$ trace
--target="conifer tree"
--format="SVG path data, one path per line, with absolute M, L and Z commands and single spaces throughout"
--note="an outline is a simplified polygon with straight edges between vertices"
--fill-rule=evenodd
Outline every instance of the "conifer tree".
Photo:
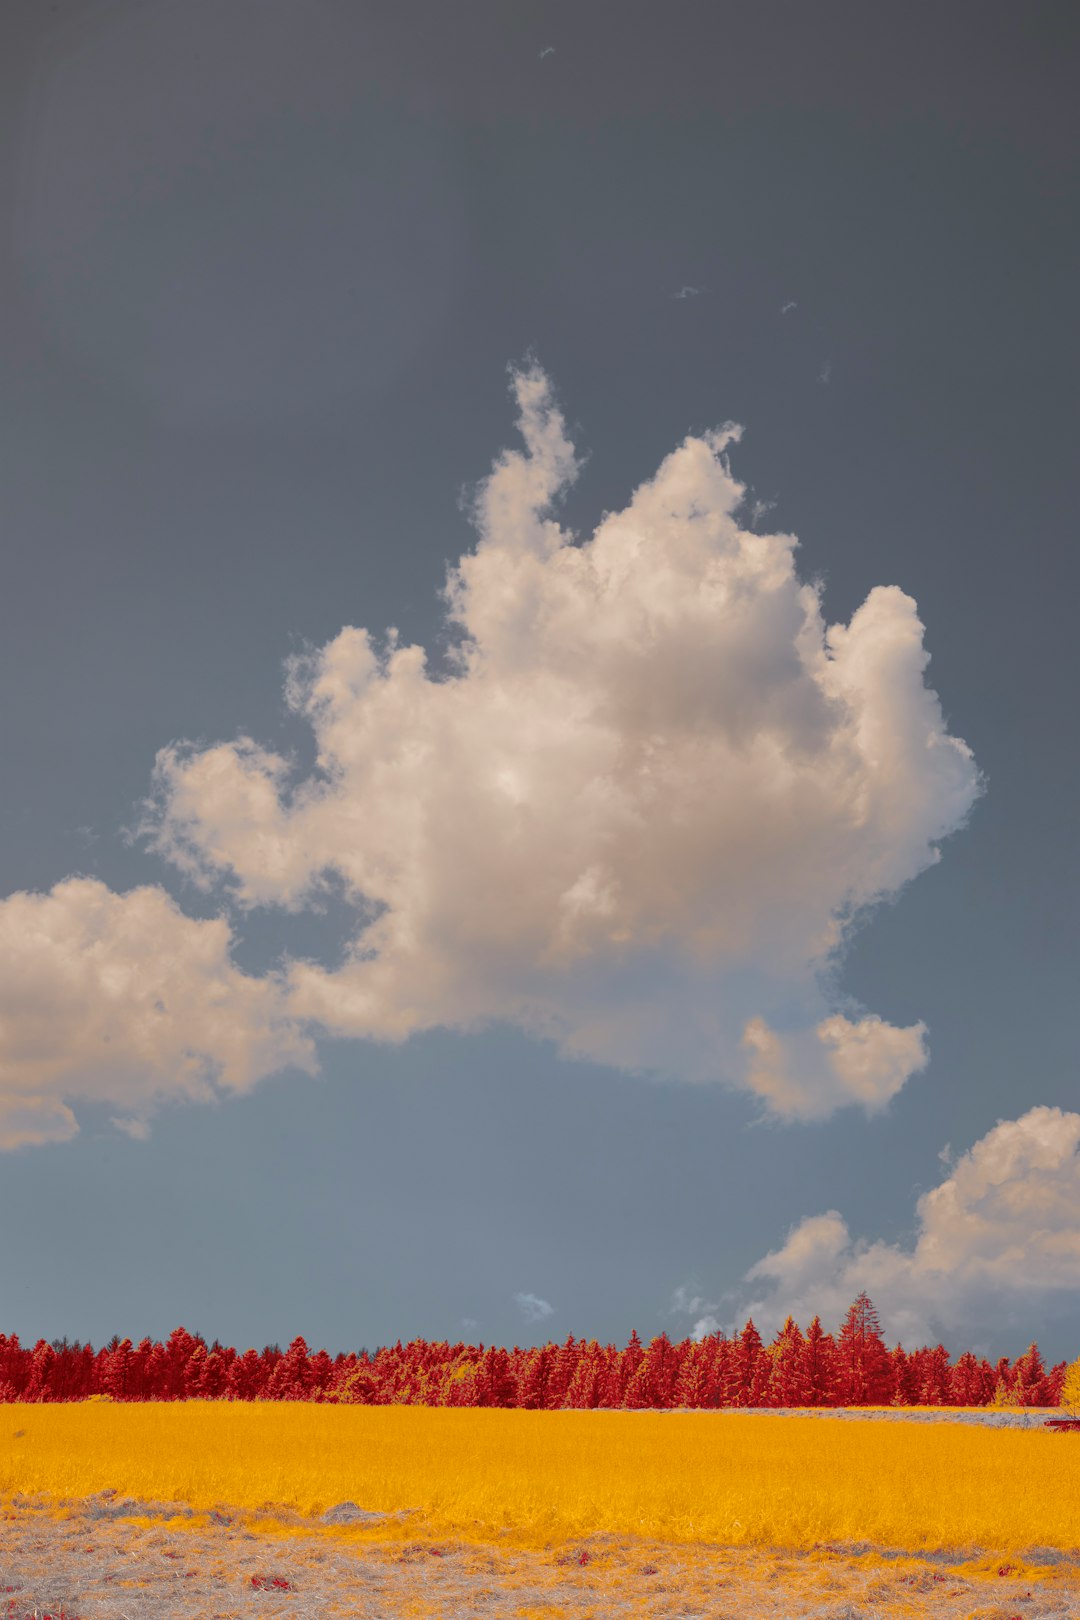
M 250 1348 L 234 1360 L 227 1376 L 226 1392 L 232 1399 L 254 1400 L 260 1392 L 261 1382 L 261 1362 L 259 1354 L 254 1348 Z
M 545 1404 L 548 1409 L 555 1409 L 567 1404 L 567 1395 L 580 1359 L 580 1346 L 571 1333 L 556 1353 L 548 1386 L 545 1396 Z
M 805 1339 L 790 1313 L 783 1326 L 778 1332 L 768 1350 L 771 1369 L 769 1378 L 768 1401 L 770 1405 L 781 1407 L 799 1407 L 807 1404 L 807 1383 L 803 1359 Z
M 913 1383 L 911 1365 L 911 1359 L 899 1341 L 893 1350 L 889 1352 L 890 1374 L 890 1404 L 896 1406 L 905 1406 L 913 1404 Z
M 308 1348 L 303 1336 L 297 1336 L 290 1344 L 285 1354 L 276 1362 L 264 1390 L 266 1398 L 282 1400 L 300 1400 L 306 1398 L 311 1387 L 311 1375 L 308 1363 Z
M 618 1353 L 618 1400 L 615 1404 L 621 1406 L 625 1403 L 627 1391 L 644 1359 L 644 1351 L 635 1328 L 631 1333 L 626 1345 L 622 1351 Z
M 1047 1397 L 1047 1376 L 1042 1356 L 1036 1343 L 1032 1343 L 1016 1362 L 1013 1371 L 1013 1397 L 1016 1404 L 1027 1407 L 1049 1404 Z
M 751 1317 L 747 1322 L 736 1340 L 728 1366 L 725 1393 L 725 1404 L 735 1407 L 748 1407 L 762 1404 L 768 1379 L 768 1362 L 759 1333 Z
M 1047 1374 L 1045 1388 L 1046 1397 L 1044 1403 L 1048 1406 L 1061 1406 L 1061 1394 L 1068 1368 L 1067 1363 L 1063 1361 L 1054 1365 Z
M 1004 1356 L 998 1359 L 993 1371 L 994 1383 L 994 1404 L 1012 1404 L 1013 1368 L 1008 1357 Z M 998 1397 L 999 1390 L 1004 1390 L 1006 1399 L 999 1402 Z
M 942 1406 L 950 1403 L 950 1363 L 947 1350 L 939 1343 L 934 1349 L 925 1351 L 919 1367 L 917 1393 L 918 1404 L 926 1406 Z
M 208 1353 L 204 1342 L 195 1342 L 184 1369 L 183 1396 L 186 1400 L 197 1398 L 202 1394 L 202 1382 L 204 1369 Z
M 626 1401 L 627 1406 L 664 1408 L 670 1405 L 672 1389 L 677 1370 L 675 1350 L 667 1334 L 662 1333 L 652 1339 L 644 1353 L 637 1374 L 627 1390 Z
M 622 1355 L 615 1346 L 608 1344 L 603 1351 L 599 1384 L 600 1392 L 598 1406 L 605 1409 L 617 1409 L 622 1403 Z
M 506 1349 L 490 1346 L 483 1354 L 477 1376 L 477 1403 L 482 1406 L 503 1407 L 514 1404 L 515 1384 L 510 1365 L 510 1358 Z
M 544 1409 L 547 1388 L 554 1359 L 553 1346 L 546 1345 L 529 1353 L 524 1364 L 518 1386 L 516 1403 L 519 1408 L 534 1410 Z
M 205 1399 L 219 1399 L 224 1396 L 227 1386 L 228 1365 L 222 1351 L 218 1349 L 211 1349 L 207 1355 L 202 1374 L 199 1393 Z
M 23 1399 L 29 1402 L 43 1402 L 50 1399 L 51 1376 L 56 1354 L 51 1345 L 41 1338 L 34 1346 L 30 1361 L 29 1376 L 26 1383 Z
M 835 1346 L 831 1335 L 825 1333 L 819 1317 L 815 1315 L 806 1332 L 801 1359 L 807 1405 L 814 1407 L 822 1407 L 832 1405 L 834 1401 L 835 1379 L 834 1367 L 835 1355 Z
M 188 1362 L 197 1340 L 181 1326 L 172 1331 L 165 1347 L 167 1365 L 165 1370 L 166 1382 L 162 1397 L 168 1399 L 181 1399 L 185 1396 L 186 1375 Z
M 983 1404 L 987 1394 L 979 1361 L 971 1351 L 966 1351 L 959 1356 L 950 1373 L 948 1403 L 957 1406 L 975 1406 Z
M 131 1339 L 126 1338 L 117 1344 L 115 1348 L 107 1352 L 102 1380 L 102 1391 L 111 1395 L 116 1400 L 129 1399 L 134 1392 L 134 1359 Z
M 682 1360 L 673 1390 L 673 1404 L 677 1407 L 683 1407 L 696 1410 L 706 1407 L 709 1403 L 710 1387 L 709 1368 L 707 1358 L 709 1353 L 706 1341 L 700 1341 L 690 1345 Z
M 889 1359 L 877 1313 L 867 1293 L 861 1292 L 851 1306 L 842 1324 L 836 1347 L 836 1401 L 842 1405 L 887 1405 L 890 1397 L 890 1374 Z
M 155 1345 L 149 1337 L 144 1337 L 132 1351 L 129 1372 L 133 1398 L 143 1400 L 157 1397 L 157 1387 L 154 1375 L 156 1368 L 154 1355 Z
M 330 1387 L 333 1376 L 333 1362 L 328 1353 L 325 1349 L 320 1349 L 310 1360 L 310 1372 L 312 1389 L 321 1393 L 325 1391 Z
M 622 1405 L 629 1410 L 639 1410 L 646 1409 L 654 1405 L 648 1362 L 643 1358 L 629 1382 L 622 1397 Z

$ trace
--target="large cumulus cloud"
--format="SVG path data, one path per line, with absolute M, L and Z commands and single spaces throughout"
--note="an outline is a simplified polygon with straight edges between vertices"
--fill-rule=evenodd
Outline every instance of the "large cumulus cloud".
M 878 1110 L 927 1059 L 922 1025 L 903 1029 L 830 999 L 826 986 L 853 917 L 936 861 L 939 842 L 963 822 L 978 791 L 978 773 L 967 745 L 947 734 L 937 697 L 925 682 L 927 656 L 915 603 L 894 584 L 875 588 L 847 624 L 826 625 L 819 589 L 798 578 L 794 536 L 749 533 L 738 521 L 744 492 L 727 464 L 737 428 L 690 437 L 584 542 L 559 527 L 556 503 L 577 473 L 575 453 L 545 374 L 533 365 L 513 377 L 525 451 L 503 453 L 475 499 L 478 545 L 450 571 L 444 605 L 455 651 L 448 672 L 429 669 L 423 649 L 352 627 L 288 668 L 287 700 L 315 731 L 317 769 L 298 780 L 288 760 L 247 737 L 209 747 L 171 745 L 160 753 L 145 827 L 156 849 L 204 886 L 224 883 L 239 906 L 306 907 L 331 880 L 356 903 L 356 935 L 342 966 L 292 963 L 286 988 L 289 1017 L 332 1035 L 398 1040 L 419 1029 L 507 1020 L 598 1062 L 745 1087 L 780 1117 L 821 1117 L 847 1102 Z
M 864 1289 L 872 1297 L 890 1334 L 909 1344 L 933 1342 L 942 1334 L 982 1334 L 988 1321 L 1029 1321 L 1036 1306 L 1042 1313 L 1073 1305 L 1080 1289 L 1080 1114 L 1040 1105 L 1016 1120 L 1000 1121 L 958 1159 L 942 1182 L 917 1200 L 915 1241 L 909 1246 L 853 1237 L 839 1211 L 831 1210 L 800 1222 L 781 1246 L 750 1269 L 740 1318 L 750 1313 L 761 1328 L 778 1327 L 790 1310 L 804 1325 L 816 1312 L 828 1326 L 837 1324 L 851 1301 Z

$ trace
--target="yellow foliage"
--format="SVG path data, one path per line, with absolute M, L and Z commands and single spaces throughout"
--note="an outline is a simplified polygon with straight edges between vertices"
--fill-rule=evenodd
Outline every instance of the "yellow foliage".
M 1075 1410 L 1080 1408 L 1080 1356 L 1067 1367 L 1061 1398 L 1061 1406 Z
M 650 1413 L 342 1406 L 305 1403 L 192 1401 L 180 1403 L 0 1404 L 0 1492 L 77 1499 L 108 1488 L 143 1500 L 188 1502 L 201 1511 L 222 1503 L 253 1512 L 271 1502 L 312 1516 L 345 1499 L 373 1511 L 419 1510 L 401 1531 L 484 1540 L 502 1536 L 527 1546 L 591 1534 L 635 1535 L 664 1541 L 800 1548 L 834 1540 L 910 1548 L 1076 1546 L 1080 1540 L 1080 1442 L 1044 1431 L 995 1430 L 982 1426 L 758 1416 L 734 1412 Z

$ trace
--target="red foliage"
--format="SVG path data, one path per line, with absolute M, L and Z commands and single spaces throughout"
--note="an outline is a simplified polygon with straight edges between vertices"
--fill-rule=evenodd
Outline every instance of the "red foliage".
M 1020 1406 L 1059 1406 L 1065 1363 L 1048 1370 L 1035 1343 L 1012 1363 L 1004 1357 L 994 1366 L 967 1350 L 952 1363 L 944 1346 L 887 1349 L 874 1307 L 864 1293 L 852 1305 L 835 1341 L 815 1316 L 804 1334 L 790 1317 L 766 1349 L 752 1320 L 730 1339 L 721 1333 L 675 1343 L 663 1332 L 643 1346 L 635 1331 L 623 1349 L 569 1336 L 565 1342 L 521 1349 L 418 1340 L 332 1358 L 324 1349 L 313 1353 L 299 1335 L 283 1353 L 277 1345 L 241 1352 L 176 1328 L 165 1343 L 115 1338 L 96 1353 L 89 1344 L 38 1341 L 31 1350 L 0 1333 L 0 1401 L 65 1401 L 97 1396 L 119 1401 L 206 1398 L 237 1400 L 308 1400 L 351 1403 L 518 1407 L 532 1410 L 610 1408 L 818 1407 L 869 1404 L 988 1405 L 999 1386 Z
M 846 1315 L 837 1340 L 834 1360 L 835 1372 L 835 1404 L 846 1406 L 889 1404 L 893 1395 L 892 1368 L 877 1314 L 868 1296 L 861 1292 Z

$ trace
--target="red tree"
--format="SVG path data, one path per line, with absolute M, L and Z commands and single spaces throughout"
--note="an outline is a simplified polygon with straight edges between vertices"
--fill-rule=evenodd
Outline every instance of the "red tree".
M 804 1336 L 790 1314 L 768 1350 L 771 1367 L 768 1396 L 770 1405 L 783 1407 L 807 1405 L 808 1384 L 804 1362 Z
M 1038 1406 L 1056 1404 L 1052 1398 L 1052 1391 L 1041 1354 L 1037 1345 L 1033 1342 L 1014 1365 L 1012 1385 L 1013 1397 L 1017 1404 L 1024 1406 Z
M 889 1358 L 877 1314 L 867 1294 L 863 1291 L 852 1304 L 844 1320 L 837 1340 L 835 1360 L 836 1378 L 835 1399 L 840 1405 L 872 1405 L 887 1404 L 890 1398 L 890 1373 Z
M 802 1371 L 805 1383 L 807 1405 L 814 1407 L 821 1407 L 833 1404 L 835 1383 L 835 1345 L 831 1335 L 824 1333 L 819 1317 L 815 1315 L 806 1332 L 802 1354 Z
M 760 1335 L 753 1320 L 749 1319 L 733 1344 L 733 1349 L 728 1361 L 724 1404 L 735 1407 L 756 1407 L 764 1404 L 769 1374 L 769 1361 L 764 1349 Z

